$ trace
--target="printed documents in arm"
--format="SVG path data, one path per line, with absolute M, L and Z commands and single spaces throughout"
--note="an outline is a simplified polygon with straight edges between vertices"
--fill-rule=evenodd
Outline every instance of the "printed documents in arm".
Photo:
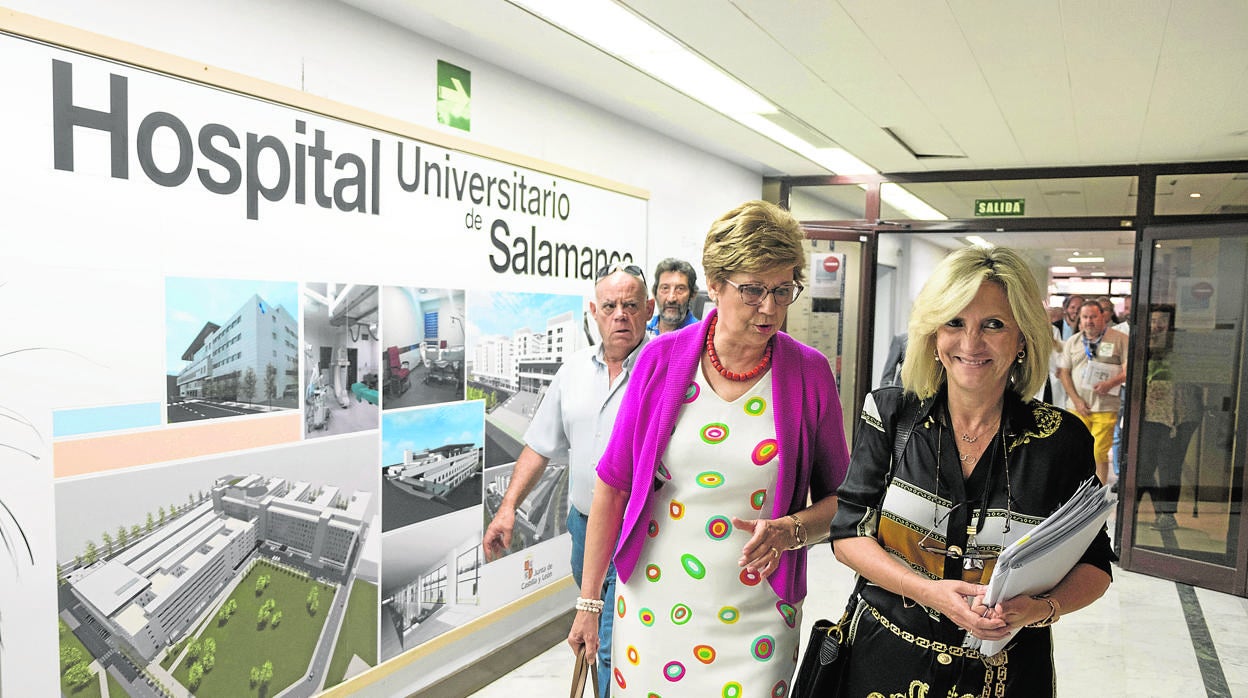
M 1080 560 L 1116 505 L 1116 497 L 1107 485 L 1103 485 L 1093 476 L 1083 483 L 1069 500 L 1027 534 L 1005 548 L 997 560 L 987 586 L 984 603 L 987 607 L 1017 596 L 1045 593 L 1056 586 Z M 995 641 L 979 640 L 968 634 L 966 646 L 974 648 L 977 643 L 980 654 L 991 656 L 1004 648 L 1016 632 L 1016 628 L 1004 639 Z

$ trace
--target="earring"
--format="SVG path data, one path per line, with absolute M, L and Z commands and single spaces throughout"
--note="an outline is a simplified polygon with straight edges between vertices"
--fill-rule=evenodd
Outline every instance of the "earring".
M 1020 350 L 1017 355 L 1017 363 L 1022 364 L 1026 356 L 1025 350 Z
M 936 363 L 940 363 L 941 361 L 938 350 L 933 349 L 933 357 Z

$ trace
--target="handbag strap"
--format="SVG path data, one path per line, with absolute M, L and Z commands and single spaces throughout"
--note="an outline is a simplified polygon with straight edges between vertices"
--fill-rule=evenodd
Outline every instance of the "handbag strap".
M 586 655 L 584 644 L 577 651 L 570 694 L 570 698 L 583 698 L 586 684 L 592 685 L 594 698 L 600 698 L 597 676 L 597 663 L 591 663 Z
M 903 391 L 902 398 L 902 408 L 898 411 L 894 425 L 894 448 L 878 509 L 882 512 L 883 503 L 898 465 L 903 458 L 905 449 L 910 437 L 922 414 L 923 401 L 916 398 L 907 398 Z M 859 575 L 856 583 L 847 603 L 845 617 L 850 613 L 859 595 L 867 583 L 866 577 Z
M 893 458 L 886 481 L 886 490 L 891 481 L 897 465 L 902 460 L 905 448 L 912 432 L 918 421 L 922 411 L 923 401 L 916 399 L 907 399 L 903 393 L 903 400 L 904 404 L 898 416 L 895 428 Z

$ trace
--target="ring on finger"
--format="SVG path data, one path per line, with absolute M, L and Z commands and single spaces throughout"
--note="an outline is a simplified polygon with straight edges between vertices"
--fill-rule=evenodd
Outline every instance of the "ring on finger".
M 774 560 L 779 558 L 779 553 L 776 547 L 772 547 L 771 550 L 771 554 Z

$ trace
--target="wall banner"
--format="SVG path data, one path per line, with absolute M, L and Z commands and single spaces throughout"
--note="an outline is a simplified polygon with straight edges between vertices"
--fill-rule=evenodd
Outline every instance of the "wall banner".
M 500 496 L 552 367 L 593 339 L 584 304 L 597 269 L 618 260 L 645 262 L 646 198 L 519 157 L 511 162 L 453 139 L 275 86 L 247 95 L 195 80 L 185 61 L 105 40 L 81 52 L 51 24 L 49 43 L 0 32 L 2 115 L 0 311 L 7 327 L 0 349 L 0 465 L 6 470 L 0 501 L 0 695 L 315 695 L 336 686 L 367 687 L 370 674 L 389 678 L 465 634 L 490 635 L 489 624 L 569 575 L 565 467 L 553 463 L 527 510 L 511 554 L 491 563 L 481 556 L 481 533 Z M 431 682 L 457 668 L 439 660 L 438 671 L 417 671 Z M 124 61 L 142 52 L 147 68 Z

